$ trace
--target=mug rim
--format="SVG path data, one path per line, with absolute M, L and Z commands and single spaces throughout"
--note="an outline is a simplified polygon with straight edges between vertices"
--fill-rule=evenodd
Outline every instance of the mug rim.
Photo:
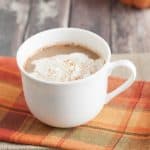
M 17 63 L 18 67 L 20 70 L 24 75 L 32 80 L 36 81 L 40 83 L 46 84 L 61 85 L 70 85 L 79 83 L 84 82 L 90 79 L 91 79 L 100 73 L 110 61 L 111 55 L 111 51 L 108 43 L 99 35 L 91 31 L 85 29 L 70 27 L 58 27 L 60 28 L 56 28 L 45 30 L 44 30 L 33 35 L 26 40 L 19 46 L 16 56 Z M 82 32 L 86 32 L 92 36 L 94 36 L 103 42 L 107 49 L 107 59 L 104 61 L 106 61 L 102 67 L 96 72 L 85 78 L 71 81 L 67 81 L 63 82 L 59 81 L 48 81 L 40 79 L 38 79 L 34 77 L 33 77 L 29 74 L 27 73 L 23 67 L 19 62 L 19 54 L 21 50 L 20 50 L 23 46 L 25 43 L 25 42 L 29 41 L 33 38 L 40 35 L 41 34 L 43 34 L 47 32 L 53 31 L 57 31 L 58 30 L 72 30 L 77 31 L 77 30 Z

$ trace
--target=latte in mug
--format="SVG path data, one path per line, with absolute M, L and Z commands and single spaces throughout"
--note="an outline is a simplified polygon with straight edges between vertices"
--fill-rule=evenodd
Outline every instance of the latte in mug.
M 74 28 L 55 28 L 57 29 L 52 29 L 41 32 L 31 37 L 21 45 L 17 53 L 17 63 L 20 70 L 25 100 L 29 109 L 34 116 L 42 122 L 52 126 L 64 128 L 73 127 L 86 123 L 92 119 L 102 110 L 103 106 L 112 100 L 116 96 L 127 89 L 134 82 L 136 75 L 136 69 L 133 63 L 128 60 L 119 60 L 111 62 L 111 52 L 108 44 L 103 38 L 96 34 L 86 30 Z M 127 80 L 118 87 L 110 92 L 107 92 L 108 86 L 108 78 L 111 72 L 118 67 L 123 67 L 129 70 L 131 74 Z M 74 45 L 79 44 L 80 46 Z
M 38 79 L 49 81 L 53 81 L 62 82 L 77 80 L 85 78 L 93 74 L 99 70 L 104 64 L 104 60 L 103 58 L 92 51 L 90 49 L 80 45 L 77 45 L 72 43 L 70 44 L 59 44 L 50 46 L 46 46 L 37 50 L 33 55 L 28 58 L 24 66 L 25 70 L 32 76 Z

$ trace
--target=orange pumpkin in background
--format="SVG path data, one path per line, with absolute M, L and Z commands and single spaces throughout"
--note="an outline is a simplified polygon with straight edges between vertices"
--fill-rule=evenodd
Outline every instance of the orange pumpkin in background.
M 128 5 L 137 7 L 138 8 L 146 8 L 150 7 L 150 0 L 121 0 L 122 3 L 123 1 L 123 3 Z

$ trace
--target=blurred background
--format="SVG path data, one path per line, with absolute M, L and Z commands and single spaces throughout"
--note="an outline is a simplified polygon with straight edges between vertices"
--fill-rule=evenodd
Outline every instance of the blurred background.
M 22 42 L 29 37 L 34 34 L 43 30 L 58 27 L 77 27 L 87 29 L 92 31 L 98 34 L 104 38 L 109 44 L 113 53 L 137 53 L 150 52 L 150 9 L 145 7 L 150 7 L 150 0 L 122 0 L 123 2 L 120 0 L 0 0 L 0 55 L 15 56 L 17 49 Z

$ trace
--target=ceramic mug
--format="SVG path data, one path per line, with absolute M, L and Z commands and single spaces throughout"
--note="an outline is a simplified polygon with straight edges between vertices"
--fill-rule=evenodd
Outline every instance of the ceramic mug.
M 52 126 L 59 127 L 72 127 L 80 125 L 87 122 L 92 119 L 100 112 L 104 105 L 110 101 L 113 97 L 119 94 L 128 88 L 132 84 L 135 79 L 136 75 L 136 69 L 133 63 L 128 60 L 122 60 L 110 62 L 111 52 L 109 47 L 106 41 L 96 34 L 86 30 L 75 28 L 57 28 L 41 32 L 31 37 L 24 42 L 20 47 L 17 53 L 17 63 L 21 72 L 22 81 L 25 98 L 27 104 L 32 114 L 38 119 L 44 123 Z M 77 44 L 82 45 L 87 47 L 103 57 L 105 61 L 105 63 L 101 69 L 92 75 L 83 79 L 73 81 L 63 82 L 54 82 L 40 80 L 30 76 L 24 69 L 24 65 L 28 57 L 32 55 L 36 50 L 47 45 L 51 45 L 59 43 L 73 43 Z M 113 69 L 120 66 L 126 68 L 130 70 L 131 74 L 128 80 L 112 92 L 107 93 L 108 81 L 108 77 L 111 73 Z

